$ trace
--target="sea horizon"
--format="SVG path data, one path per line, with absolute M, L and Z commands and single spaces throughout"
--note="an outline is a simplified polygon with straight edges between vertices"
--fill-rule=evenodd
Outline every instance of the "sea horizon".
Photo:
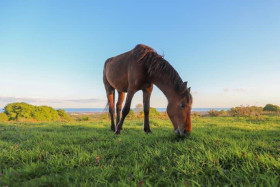
M 55 108 L 56 110 L 61 109 L 65 110 L 68 113 L 94 113 L 105 112 L 107 111 L 106 108 Z M 218 110 L 216 111 L 226 110 L 226 111 L 230 109 L 231 108 L 215 108 L 208 107 L 204 108 L 192 108 L 192 112 L 207 112 L 211 110 Z M 156 108 L 158 112 L 165 112 L 166 110 L 166 108 Z M 3 108 L 0 108 L 0 112 L 4 112 Z M 135 110 L 135 108 L 133 108 L 131 109 Z

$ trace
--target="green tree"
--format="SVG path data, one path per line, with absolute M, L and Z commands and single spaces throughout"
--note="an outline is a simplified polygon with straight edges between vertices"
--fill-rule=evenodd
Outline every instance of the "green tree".
M 280 107 L 276 105 L 271 104 L 267 104 L 263 109 L 263 111 L 274 111 L 275 112 L 280 111 Z

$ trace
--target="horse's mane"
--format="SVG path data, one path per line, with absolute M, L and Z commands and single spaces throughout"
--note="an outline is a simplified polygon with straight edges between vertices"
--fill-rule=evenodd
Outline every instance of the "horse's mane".
M 150 47 L 142 44 L 138 44 L 133 50 L 133 53 L 136 58 L 138 62 L 142 63 L 146 66 L 148 74 L 148 76 L 152 77 L 156 74 L 159 76 L 165 77 L 169 77 L 170 79 L 173 83 L 176 90 L 177 91 L 179 91 L 180 87 L 183 83 L 183 82 L 177 71 L 173 68 L 171 64 L 167 61 L 153 49 Z M 185 94 L 190 95 L 188 92 L 188 88 Z

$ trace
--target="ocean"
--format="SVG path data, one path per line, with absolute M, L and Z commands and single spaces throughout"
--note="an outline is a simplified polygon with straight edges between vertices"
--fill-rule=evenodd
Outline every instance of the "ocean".
M 88 112 L 92 113 L 99 112 L 103 112 L 106 110 L 103 108 L 60 108 L 62 109 L 69 113 L 83 113 Z M 229 108 L 192 108 L 192 111 L 195 112 L 206 112 L 211 110 L 215 110 L 219 111 L 224 110 L 229 110 Z M 162 112 L 166 111 L 166 108 L 157 108 L 156 107 L 157 111 Z M 0 112 L 3 112 L 3 110 L 4 109 L 0 108 Z M 59 109 L 58 107 L 57 109 Z

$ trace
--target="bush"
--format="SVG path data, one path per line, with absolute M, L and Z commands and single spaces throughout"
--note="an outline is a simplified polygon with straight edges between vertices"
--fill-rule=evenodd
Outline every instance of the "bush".
M 57 111 L 54 109 L 50 107 L 46 106 L 36 106 L 34 111 L 32 113 L 31 119 L 35 119 L 37 121 L 58 121 L 60 118 Z
M 8 121 L 9 118 L 8 117 L 5 113 L 0 113 L 0 122 L 4 122 Z
M 201 115 L 197 112 L 192 112 L 191 115 L 192 118 L 199 118 Z
M 4 111 L 10 120 L 15 120 L 28 119 L 32 119 L 32 112 L 36 111 L 35 110 L 35 107 L 32 105 L 26 104 L 28 103 L 12 103 L 5 106 Z
M 150 107 L 150 112 L 149 113 L 150 117 L 157 117 L 161 115 L 160 112 L 157 111 L 156 108 Z
M 34 106 L 23 102 L 21 103 L 12 103 L 7 105 L 4 109 L 5 114 L 7 115 L 9 120 L 20 121 L 56 121 L 60 120 L 65 121 L 70 121 L 71 117 L 63 110 L 61 110 L 61 109 L 57 111 L 53 108 L 48 106 Z
M 157 117 L 161 116 L 161 113 L 156 110 L 156 108 L 150 107 L 149 114 L 150 117 Z M 141 111 L 140 114 L 143 118 L 144 116 L 144 111 Z
M 208 111 L 208 114 L 213 117 L 215 117 L 219 116 L 220 112 L 216 110 L 210 109 L 212 110 Z
M 224 110 L 219 111 L 211 109 L 212 110 L 208 111 L 208 114 L 213 117 L 222 116 L 228 116 L 228 112 Z
M 73 119 L 64 111 L 66 110 L 58 109 L 57 112 L 61 121 L 72 121 Z
M 133 110 L 131 108 L 127 116 L 128 118 L 132 118 L 135 117 L 135 114 Z
M 267 104 L 263 109 L 263 111 L 270 111 L 275 112 L 280 111 L 280 107 L 276 105 L 271 104 Z
M 235 107 L 230 109 L 229 113 L 231 116 L 238 117 L 251 117 L 251 118 L 255 116 L 260 116 L 262 113 L 263 108 L 262 107 L 252 106 L 238 106 L 240 107 Z
M 193 117 L 197 117 L 201 115 L 198 114 L 198 112 L 193 112 L 192 115 Z

